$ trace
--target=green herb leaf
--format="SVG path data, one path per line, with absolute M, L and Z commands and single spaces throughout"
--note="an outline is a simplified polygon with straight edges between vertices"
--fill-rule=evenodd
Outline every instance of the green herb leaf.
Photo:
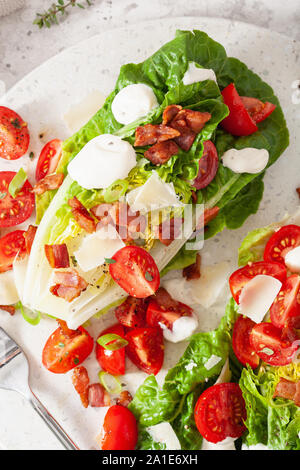
M 106 349 L 110 351 L 115 351 L 120 349 L 128 345 L 128 341 L 116 334 L 110 333 L 112 334 L 108 334 L 104 335 L 97 339 L 97 343 Z

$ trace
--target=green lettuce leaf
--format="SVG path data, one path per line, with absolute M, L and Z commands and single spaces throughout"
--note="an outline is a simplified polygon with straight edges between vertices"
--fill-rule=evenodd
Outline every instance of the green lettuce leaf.
M 176 270 L 183 269 L 188 266 L 196 262 L 196 256 L 198 252 L 197 250 L 187 250 L 185 246 L 185 244 L 167 265 L 160 273 L 161 277 L 162 277 L 172 270 Z
M 274 367 L 261 367 L 256 374 L 250 367 L 247 369 L 243 369 L 239 384 L 242 390 L 246 405 L 247 413 L 247 417 L 246 424 L 248 432 L 244 439 L 245 443 L 249 446 L 261 443 L 274 450 L 300 450 L 300 441 L 298 433 L 300 432 L 300 408 L 296 406 L 293 402 L 282 398 L 272 398 L 278 380 L 278 376 Z

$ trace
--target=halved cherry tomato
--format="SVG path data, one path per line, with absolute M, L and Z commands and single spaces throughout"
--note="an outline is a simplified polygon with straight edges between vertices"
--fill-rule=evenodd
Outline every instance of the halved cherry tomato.
M 269 262 L 259 261 L 245 266 L 237 270 L 230 276 L 229 280 L 229 284 L 231 292 L 236 302 L 239 303 L 239 299 L 241 292 L 243 288 L 251 279 L 257 275 L 268 275 L 273 277 L 284 283 L 286 276 L 286 270 L 285 266 L 279 263 L 275 262 Z
M 118 251 L 112 258 L 115 262 L 109 265 L 110 274 L 117 284 L 125 290 L 129 294 L 134 297 L 141 298 L 145 298 L 155 293 L 159 286 L 160 282 L 160 278 L 159 271 L 155 262 L 151 255 L 147 251 L 140 247 L 134 246 L 125 246 Z
M 0 227 L 9 227 L 17 225 L 23 222 L 29 218 L 33 212 L 35 201 L 34 195 L 32 191 L 32 186 L 27 179 L 22 188 L 17 194 L 15 198 L 12 197 L 8 191 L 9 184 L 16 174 L 16 172 L 8 171 L 4 171 L 0 173 Z
M 221 122 L 221 126 L 228 132 L 236 136 L 246 136 L 252 134 L 258 130 L 256 123 L 260 122 L 267 118 L 274 110 L 276 106 L 268 102 L 264 103 L 255 98 L 249 97 L 241 97 L 236 90 L 234 83 L 230 83 L 227 87 L 223 89 L 222 94 L 224 102 L 229 107 L 229 115 Z
M 59 374 L 61 373 L 65 373 L 82 363 L 89 355 L 92 352 L 94 343 L 93 339 L 83 327 L 79 327 L 74 334 L 68 335 L 64 334 L 63 330 L 59 327 L 49 337 L 43 349 L 42 358 L 43 365 L 51 372 Z
M 102 450 L 134 450 L 136 446 L 138 437 L 138 430 L 136 420 L 132 412 L 126 407 L 119 405 L 114 405 L 108 409 L 104 419 L 103 430 L 103 435 L 101 445 Z
M 259 356 L 253 351 L 253 347 L 250 343 L 250 333 L 252 329 L 256 324 L 250 318 L 239 316 L 234 325 L 232 339 L 232 344 L 233 350 L 236 356 L 240 362 L 244 365 L 249 364 L 254 370 L 259 364 Z
M 126 350 L 128 356 L 137 367 L 146 373 L 156 375 L 162 367 L 164 356 L 163 333 L 161 328 L 157 327 L 148 327 L 144 328 L 136 328 L 129 331 L 125 337 L 129 344 L 127 345 Z
M 54 173 L 56 169 L 61 156 L 62 148 L 62 141 L 58 139 L 53 139 L 45 145 L 41 151 L 37 164 L 36 171 L 36 180 L 39 181 L 48 175 Z
M 122 304 L 115 309 L 115 315 L 120 324 L 126 327 L 131 328 L 140 327 L 146 325 L 146 318 L 147 302 L 143 299 L 139 299 L 129 296 Z
M 263 103 L 263 102 L 255 98 L 251 97 L 247 97 L 241 96 L 242 101 L 249 114 L 256 124 L 264 120 L 274 111 L 276 107 L 277 106 L 272 103 L 268 102 Z
M 24 235 L 26 231 L 20 230 L 16 230 L 11 232 L 0 238 L 0 272 L 4 272 L 12 268 L 12 264 L 15 258 L 18 253 L 22 256 L 26 253 L 25 240 Z
M 0 106 L 0 157 L 9 160 L 16 160 L 25 154 L 28 150 L 30 138 L 27 125 L 17 113 L 6 107 Z
M 113 375 L 125 375 L 125 346 L 117 350 L 113 351 L 106 349 L 100 345 L 96 341 L 96 357 L 98 362 L 102 369 Z M 99 334 L 98 338 L 107 334 L 115 334 L 123 338 L 125 338 L 124 329 L 120 324 L 115 324 Z
M 178 319 L 183 316 L 191 316 L 193 311 L 190 307 L 184 304 L 173 299 L 169 294 L 164 288 L 159 288 L 156 294 L 150 301 L 148 306 L 146 319 L 149 326 L 160 326 L 159 323 L 164 324 L 168 329 L 172 330 L 174 321 Z
M 300 245 L 300 227 L 296 225 L 287 225 L 282 227 L 277 231 L 273 234 L 266 244 L 264 252 L 264 261 L 274 261 L 282 263 L 286 263 L 284 259 L 287 253 L 293 249 Z
M 255 325 L 250 332 L 250 343 L 258 356 L 266 363 L 275 366 L 283 366 L 289 364 L 292 360 L 294 355 L 298 348 L 298 346 L 287 339 L 283 338 L 282 331 L 271 323 L 263 322 L 262 323 Z
M 203 154 L 199 162 L 199 169 L 198 174 L 192 185 L 198 190 L 207 187 L 214 178 L 218 169 L 219 161 L 217 151 L 215 146 L 210 140 L 204 142 L 204 149 Z
M 287 278 L 286 282 L 285 282 L 270 309 L 270 317 L 271 321 L 275 326 L 279 328 L 283 328 L 287 326 L 292 326 L 296 328 L 300 328 L 300 276 L 295 274 Z
M 228 437 L 237 438 L 241 437 L 246 429 L 244 422 L 247 416 L 245 404 L 241 390 L 238 384 L 234 383 L 221 383 L 212 386 L 205 390 L 200 396 L 196 404 L 194 415 L 197 428 L 200 433 L 207 441 L 215 443 L 219 442 Z

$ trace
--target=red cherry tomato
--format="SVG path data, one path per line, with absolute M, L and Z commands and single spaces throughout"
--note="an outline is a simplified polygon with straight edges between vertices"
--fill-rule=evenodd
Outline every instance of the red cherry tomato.
M 233 350 L 236 356 L 241 363 L 246 366 L 248 363 L 254 370 L 259 364 L 259 356 L 253 351 L 253 347 L 250 343 L 250 333 L 252 329 L 256 324 L 250 318 L 239 316 L 237 320 L 234 325 L 232 339 L 232 344 Z
M 9 184 L 16 174 L 16 172 L 8 171 L 4 171 L 0 173 L 0 227 L 9 227 L 17 225 L 28 219 L 31 215 L 34 209 L 35 201 L 34 193 L 32 191 L 32 186 L 27 179 L 22 188 L 17 194 L 15 198 L 12 197 L 8 191 Z
M 256 124 L 266 119 L 274 110 L 276 106 L 268 102 L 264 103 L 255 98 L 240 96 L 235 87 L 234 83 L 230 83 L 227 87 L 223 89 L 222 94 L 224 102 L 229 107 L 229 114 L 221 123 L 222 127 L 228 132 L 236 136 L 244 136 L 251 135 L 259 129 Z
M 246 429 L 244 422 L 247 418 L 245 404 L 241 390 L 238 384 L 234 383 L 221 383 L 212 386 L 205 390 L 200 396 L 196 404 L 194 415 L 197 428 L 200 433 L 207 441 L 215 443 L 219 442 L 228 437 L 237 438 L 241 437 Z
M 271 323 L 263 322 L 256 325 L 252 328 L 250 335 L 250 343 L 258 356 L 265 362 L 273 366 L 283 366 L 289 364 L 292 360 L 294 355 L 298 348 L 297 343 L 293 344 L 287 339 L 283 338 L 282 331 Z
M 0 238 L 0 272 L 6 271 L 12 268 L 12 264 L 15 258 L 18 253 L 22 256 L 26 253 L 25 240 L 24 235 L 25 231 L 21 230 L 17 230 L 12 232 L 11 232 Z
M 146 319 L 148 326 L 160 326 L 159 323 L 164 324 L 168 329 L 172 330 L 173 324 L 176 320 L 183 316 L 191 316 L 193 311 L 190 307 L 184 304 L 173 299 L 169 294 L 164 288 L 160 288 L 157 292 L 155 297 L 151 298 L 148 306 Z
M 287 326 L 292 326 L 296 328 L 300 328 L 300 276 L 295 274 L 287 278 L 285 283 L 277 296 L 270 309 L 270 317 L 271 321 L 275 326 L 279 328 L 283 328 Z
M 259 261 L 245 266 L 237 270 L 230 276 L 229 280 L 229 284 L 231 292 L 236 302 L 239 303 L 239 299 L 241 292 L 243 288 L 251 279 L 257 275 L 268 275 L 274 277 L 283 283 L 286 278 L 286 268 L 282 264 L 274 262 L 269 262 Z
M 27 125 L 19 115 L 11 109 L 1 106 L 0 107 L 0 157 L 7 160 L 16 160 L 25 154 L 28 150 L 30 138 Z
M 36 172 L 36 180 L 39 181 L 48 175 L 54 173 L 56 169 L 61 156 L 62 148 L 62 141 L 58 139 L 53 139 L 44 146 L 41 152 L 37 163 Z
M 127 345 L 126 350 L 128 356 L 137 367 L 146 373 L 155 375 L 158 373 L 162 366 L 164 358 L 163 333 L 161 328 L 155 327 L 147 327 L 145 328 L 136 328 L 129 331 L 125 337 L 129 344 Z
M 147 302 L 143 299 L 139 299 L 129 296 L 122 304 L 115 309 L 115 315 L 120 324 L 126 327 L 131 328 L 140 327 L 146 325 L 146 316 Z
M 263 103 L 263 102 L 255 98 L 249 97 L 245 97 L 241 96 L 241 99 L 250 116 L 256 124 L 264 120 L 274 111 L 276 107 L 277 106 L 272 103 L 268 102 Z
M 284 264 L 285 262 L 284 258 L 288 252 L 300 245 L 300 227 L 296 225 L 287 225 L 282 227 L 271 236 L 267 243 L 265 247 L 264 254 L 264 261 L 274 261 L 279 262 Z
M 197 190 L 202 189 L 209 185 L 214 178 L 216 174 L 218 169 L 219 161 L 217 151 L 215 145 L 210 141 L 204 141 L 204 149 L 203 154 L 199 162 L 199 169 L 198 174 L 196 178 L 193 183 L 193 185 Z
M 155 262 L 151 255 L 147 251 L 140 247 L 134 246 L 125 246 L 118 251 L 112 258 L 115 262 L 109 265 L 110 274 L 117 284 L 125 290 L 131 296 L 139 298 L 145 298 L 155 293 L 159 286 L 160 282 L 160 278 L 159 271 Z
M 114 351 L 107 350 L 96 342 L 96 357 L 101 368 L 109 373 L 113 375 L 125 375 L 125 349 L 124 347 Z M 124 329 L 121 325 L 117 324 L 100 333 L 98 338 L 107 334 L 115 334 L 123 338 L 125 337 L 124 333 Z
M 138 437 L 138 430 L 136 420 L 132 412 L 126 407 L 119 405 L 114 405 L 109 408 L 104 419 L 103 430 L 103 436 L 101 444 L 102 450 L 134 450 L 136 446 Z
M 82 363 L 89 355 L 92 352 L 94 343 L 93 339 L 85 329 L 81 327 L 70 335 L 65 334 L 62 328 L 56 329 L 49 337 L 43 349 L 42 358 L 43 365 L 51 372 L 60 374 L 61 373 L 65 373 Z

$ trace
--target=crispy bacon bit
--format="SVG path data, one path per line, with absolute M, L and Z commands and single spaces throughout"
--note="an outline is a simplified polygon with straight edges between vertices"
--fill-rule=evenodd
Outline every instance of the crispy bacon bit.
M 196 133 L 192 130 L 188 128 L 185 122 L 185 121 L 179 121 L 179 120 L 173 123 L 173 120 L 170 125 L 175 128 L 180 132 L 180 136 L 173 140 L 175 140 L 175 141 L 182 150 L 187 151 L 191 148 L 196 137 Z
M 167 220 L 161 223 L 158 228 L 158 235 L 160 240 L 164 245 L 169 246 L 171 242 L 177 238 L 180 234 L 181 228 L 183 223 L 183 219 L 181 218 L 174 218 L 169 220 Z
M 184 276 L 187 280 L 187 281 L 195 279 L 199 279 L 201 275 L 200 271 L 201 263 L 201 257 L 199 253 L 196 256 L 196 262 L 187 267 L 183 269 L 183 278 Z
M 58 244 L 56 245 L 45 245 L 44 247 L 46 256 L 48 261 L 51 268 L 68 268 L 70 267 L 69 256 L 68 250 L 66 244 Z
M 96 225 L 95 221 L 88 211 L 78 199 L 77 199 L 75 195 L 73 198 L 68 200 L 68 204 L 71 208 L 72 213 L 76 221 L 80 227 L 89 233 L 93 233 L 96 229 Z
M 79 330 L 75 330 L 69 329 L 66 322 L 60 319 L 57 319 L 57 321 L 62 332 L 64 336 L 65 336 L 69 338 L 76 336 L 80 334 L 81 334 Z
M 7 312 L 12 316 L 15 314 L 16 310 L 16 308 L 12 305 L 0 305 L 0 309 L 1 309 Z
M 141 215 L 139 211 L 133 212 L 127 204 L 122 202 L 118 202 L 115 206 L 115 210 L 113 214 L 115 224 L 118 232 L 120 236 L 124 242 L 130 242 L 134 239 L 137 238 L 136 235 L 145 231 L 147 223 L 146 217 L 143 215 Z
M 113 224 L 114 220 L 113 213 L 114 208 L 114 204 L 107 203 L 103 203 L 93 207 L 91 209 L 92 214 L 101 222 L 97 224 L 97 228 L 104 227 L 102 226 L 106 226 L 109 224 Z
M 109 395 L 103 386 L 99 383 L 96 383 L 89 386 L 88 391 L 89 402 L 90 406 L 95 407 L 99 407 L 110 406 L 111 402 Z
M 55 190 L 59 188 L 63 182 L 64 178 L 64 177 L 63 173 L 58 173 L 56 174 L 48 175 L 38 182 L 33 188 L 33 192 L 38 195 L 40 195 L 49 190 Z
M 127 407 L 129 404 L 133 399 L 132 395 L 126 390 L 125 390 L 121 392 L 119 397 L 117 398 L 116 403 L 117 405 L 121 405 L 122 406 Z
M 119 323 L 124 326 L 128 328 L 133 328 L 145 326 L 145 320 L 148 303 L 145 299 L 140 299 L 128 296 L 126 300 L 120 305 L 115 309 L 115 315 Z
M 204 227 L 212 220 L 218 215 L 219 211 L 220 210 L 218 206 L 216 206 L 210 209 L 206 209 L 199 219 L 198 224 L 197 222 L 196 230 L 200 230 Z
M 26 253 L 29 255 L 31 251 L 31 249 L 35 236 L 37 229 L 37 227 L 30 224 L 27 230 L 23 235 L 25 239 L 25 243 Z
M 180 132 L 174 128 L 161 124 L 157 125 L 147 124 L 146 125 L 137 127 L 135 134 L 135 141 L 134 146 L 142 146 L 151 145 L 160 142 L 166 141 L 174 138 L 180 136 Z
M 296 188 L 296 190 L 298 194 L 298 195 L 300 199 L 300 187 L 298 188 Z
M 72 382 L 74 386 L 75 389 L 80 396 L 81 401 L 84 407 L 87 408 L 89 404 L 89 378 L 88 373 L 85 367 L 83 366 L 78 366 L 73 370 L 72 377 Z
M 156 144 L 151 147 L 145 152 L 144 156 L 149 160 L 155 165 L 160 165 L 165 163 L 174 155 L 178 153 L 178 147 L 174 141 L 170 140 L 169 141 L 161 142 Z
M 182 106 L 178 105 L 168 105 L 163 112 L 162 120 L 162 124 L 164 124 L 165 125 L 170 123 L 182 108 Z
M 86 281 L 81 277 L 75 269 L 71 269 L 68 271 L 55 271 L 54 275 L 54 279 L 55 285 L 50 287 L 50 291 L 52 294 L 65 299 L 66 301 L 70 302 L 80 295 L 82 291 L 86 289 L 88 285 Z
M 280 380 L 277 385 L 274 393 L 273 398 L 278 397 L 287 398 L 285 399 L 293 400 L 296 405 L 296 406 L 300 406 L 300 381 L 296 382 L 294 382 L 287 380 L 283 378 L 280 378 Z

